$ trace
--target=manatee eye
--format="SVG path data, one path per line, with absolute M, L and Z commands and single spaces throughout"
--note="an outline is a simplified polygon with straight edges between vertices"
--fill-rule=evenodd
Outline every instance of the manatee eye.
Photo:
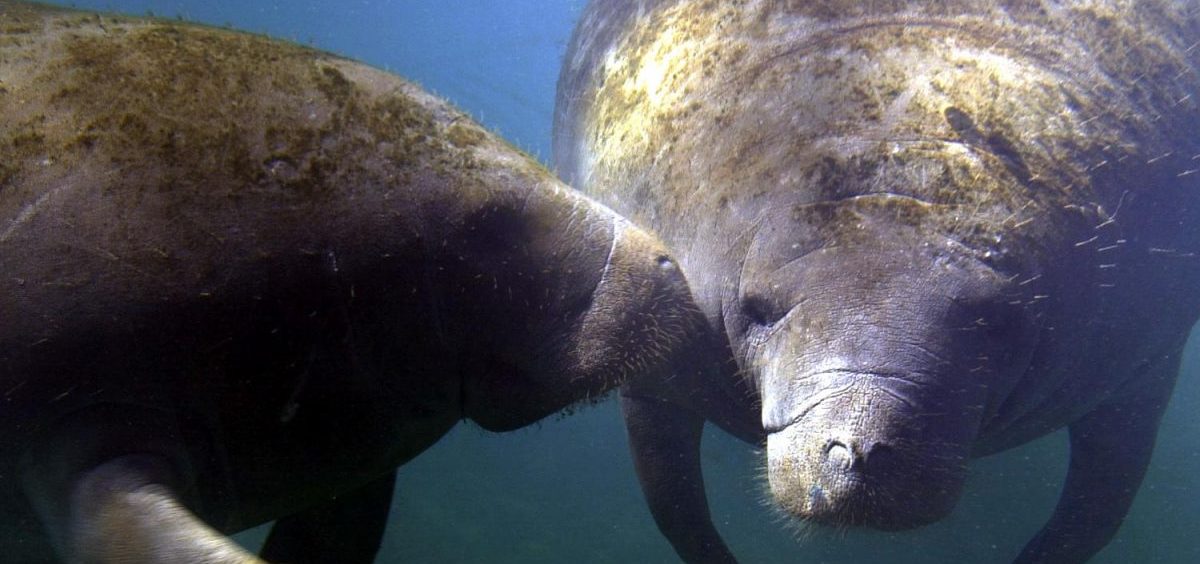
M 675 263 L 669 256 L 661 255 L 656 258 L 656 262 L 659 268 L 664 272 L 674 272 L 677 268 Z
M 984 331 L 992 340 L 1009 341 L 1016 337 L 1013 336 L 1025 331 L 1027 322 L 1024 306 L 1004 303 L 996 303 L 982 313 Z
M 752 293 L 744 296 L 741 301 L 742 310 L 747 319 L 753 324 L 763 326 L 769 326 L 779 321 L 786 313 L 786 308 L 780 307 L 770 297 L 760 294 Z

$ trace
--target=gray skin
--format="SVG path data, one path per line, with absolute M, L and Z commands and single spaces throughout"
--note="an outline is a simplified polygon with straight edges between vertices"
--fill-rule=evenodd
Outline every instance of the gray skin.
M 960 495 L 967 460 L 1021 444 L 1066 426 L 1072 451 L 1064 492 L 1050 520 L 1016 557 L 1019 562 L 1082 562 L 1101 549 L 1118 529 L 1146 469 L 1186 336 L 1200 311 L 1200 143 L 1199 10 L 1190 2 L 917 2 L 616 0 L 589 4 L 575 33 L 560 76 L 554 140 L 556 166 L 564 179 L 658 234 L 676 251 L 708 320 L 714 349 L 726 350 L 731 361 L 719 379 L 630 383 L 621 394 L 640 483 L 660 529 L 689 563 L 733 560 L 710 521 L 697 451 L 705 419 L 750 442 L 765 443 L 770 494 L 782 511 L 806 522 L 896 530 L 921 526 L 947 515 Z
M 397 77 L 344 59 L 263 37 L 170 22 L 93 15 L 0 1 L 0 378 L 0 554 L 8 561 L 235 563 L 259 561 L 223 536 L 279 517 L 262 557 L 287 562 L 371 562 L 387 517 L 394 471 L 466 418 L 494 432 L 518 428 L 677 360 L 704 321 L 679 270 L 657 239 L 557 181 L 545 169 L 444 103 Z

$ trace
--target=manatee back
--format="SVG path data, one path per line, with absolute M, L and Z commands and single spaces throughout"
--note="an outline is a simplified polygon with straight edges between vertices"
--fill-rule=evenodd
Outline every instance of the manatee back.
M 461 418 L 474 417 L 497 429 L 522 426 L 578 400 L 600 395 L 636 372 L 658 365 L 686 340 L 696 321 L 686 285 L 658 240 L 558 182 L 542 167 L 443 102 L 400 78 L 331 55 L 263 37 L 176 22 L 110 17 L 0 1 L 0 272 L 0 393 L 13 409 L 0 410 L 0 475 L 13 476 L 21 453 L 48 436 L 70 436 L 80 448 L 63 450 L 67 465 L 86 465 L 139 444 L 162 446 L 193 478 L 202 518 L 226 531 L 266 521 L 370 479 L 418 454 Z M 25 506 L 16 480 L 4 480 L 4 508 Z M 137 429 L 132 435 L 113 432 L 115 419 Z M 31 523 L 28 513 L 12 510 L 6 518 Z
M 770 271 L 817 249 L 880 246 L 861 225 L 882 224 L 914 240 L 936 240 L 1020 285 L 1016 303 L 1053 328 L 1025 380 L 1012 384 L 1011 402 L 988 430 L 996 435 L 985 450 L 1017 443 L 1073 420 L 1136 373 L 1138 359 L 1160 356 L 1177 345 L 1200 313 L 1200 298 L 1188 289 L 1200 284 L 1200 181 L 1196 127 L 1200 122 L 1200 14 L 1190 2 L 982 2 L 776 2 L 591 2 L 574 37 L 560 77 L 555 127 L 555 157 L 559 172 L 588 193 L 657 232 L 678 252 L 711 319 L 728 319 L 727 331 L 736 341 L 743 326 L 736 315 L 748 275 Z M 1097 350 L 1093 344 L 1117 336 L 1125 345 Z M 772 264 L 747 268 L 765 248 Z

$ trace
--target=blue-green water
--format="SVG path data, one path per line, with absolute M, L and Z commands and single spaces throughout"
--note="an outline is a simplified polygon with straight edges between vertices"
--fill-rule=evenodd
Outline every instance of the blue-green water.
M 395 504 L 379 562 L 673 562 L 674 554 L 655 529 L 638 491 L 615 401 L 566 418 L 556 418 L 517 432 L 497 436 L 464 424 L 415 461 L 401 469 Z M 583 0 L 348 0 L 253 2 L 230 0 L 123 1 L 101 0 L 61 4 L 86 8 L 175 17 L 259 32 L 312 45 L 398 72 L 449 99 L 521 147 L 548 162 L 551 117 L 558 66 Z M 882 562 L 893 563 L 1008 562 L 1052 509 L 1066 468 L 1065 434 L 1059 433 L 1015 450 L 973 462 L 966 492 L 953 515 L 936 525 L 905 533 L 852 532 L 797 540 L 766 505 L 757 470 L 761 457 L 755 450 L 713 430 L 703 444 L 706 477 L 716 523 L 742 562 Z M 1169 411 L 1165 414 L 1153 465 L 1126 523 L 1113 543 L 1094 561 L 1105 563 L 1200 563 L 1200 356 L 1193 342 Z M 262 535 L 251 532 L 238 537 L 252 546 Z

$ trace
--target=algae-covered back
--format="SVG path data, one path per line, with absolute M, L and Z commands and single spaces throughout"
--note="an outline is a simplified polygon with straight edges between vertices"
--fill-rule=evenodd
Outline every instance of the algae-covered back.
M 187 279 L 220 286 L 221 265 L 238 249 L 248 257 L 266 257 L 291 247 L 315 247 L 353 226 L 361 237 L 377 236 L 393 252 L 469 228 L 466 223 L 486 208 L 523 202 L 535 193 L 592 215 L 597 211 L 557 182 L 541 166 L 442 101 L 401 78 L 343 58 L 263 36 L 166 20 L 126 18 L 52 9 L 24 3 L 0 2 L 0 21 L 7 31 L 0 46 L 0 244 L 22 252 L 0 254 L 0 262 L 53 249 L 74 264 L 45 261 L 43 275 L 55 282 L 45 288 L 76 288 L 106 271 L 123 284 L 151 288 L 154 295 L 169 293 L 156 279 L 188 271 Z
M 423 171 L 453 178 L 463 186 L 479 182 L 480 170 L 502 160 L 540 181 L 549 177 L 531 160 L 525 165 L 507 153 L 517 153 L 454 109 L 399 78 L 332 55 L 262 36 L 163 20 L 128 19 L 7 2 L 0 5 L 0 20 L 6 32 L 0 47 L 0 186 L 4 186 L 4 216 L 12 218 L 41 196 L 44 184 L 19 181 L 48 174 L 84 174 L 116 177 L 154 162 L 154 181 L 120 183 L 130 190 L 173 191 L 180 205 L 194 200 L 235 198 L 247 191 L 272 189 L 306 199 L 342 189 L 379 190 L 408 185 L 406 176 Z M 6 238 L 18 225 L 7 226 Z M 14 195 L 13 190 L 38 191 Z
M 925 202 L 925 206 L 902 205 L 889 212 L 943 233 L 988 257 L 1004 257 L 1011 242 L 1062 241 L 1113 218 L 1118 208 L 1145 193 L 1145 200 L 1180 202 L 1199 146 L 1187 125 L 1200 121 L 1200 105 L 1191 95 L 1200 85 L 1200 61 L 1193 41 L 1200 35 L 1200 20 L 1185 3 L 1167 2 L 738 2 L 734 3 L 661 1 L 595 5 L 584 17 L 561 78 L 558 158 L 564 177 L 680 244 L 697 237 L 688 209 L 729 210 L 722 216 L 747 230 L 783 198 L 800 207 L 872 194 L 894 194 Z M 1173 205 L 1143 207 L 1145 217 L 1181 207 Z

